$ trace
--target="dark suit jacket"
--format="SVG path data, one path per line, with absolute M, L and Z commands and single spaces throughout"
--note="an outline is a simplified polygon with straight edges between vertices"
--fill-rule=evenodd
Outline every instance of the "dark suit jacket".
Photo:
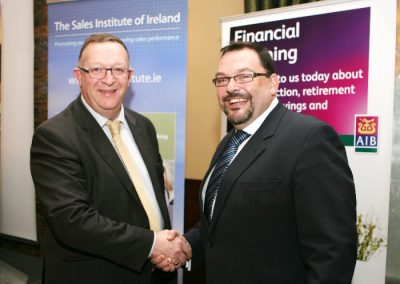
M 147 216 L 131 181 L 111 143 L 97 122 L 84 106 L 79 96 L 64 111 L 40 125 L 34 133 L 31 150 L 31 171 L 37 194 L 45 216 L 46 225 L 45 240 L 45 283 L 71 283 L 75 284 L 104 283 L 151 283 L 151 265 L 148 256 L 153 243 L 154 234 L 150 230 Z M 125 109 L 125 116 L 148 170 L 164 220 L 166 229 L 171 226 L 164 197 L 163 169 L 154 127 L 149 120 L 135 112 Z
M 208 284 L 231 283 L 256 284 L 264 283 L 273 284 L 350 284 L 356 260 L 357 246 L 356 221 L 356 200 L 352 174 L 347 161 L 345 150 L 335 131 L 325 123 L 314 118 L 289 111 L 282 104 L 278 104 L 234 160 L 223 177 L 216 202 L 212 225 L 208 225 L 201 211 L 201 223 L 186 234 L 193 250 L 193 265 L 200 261 L 204 251 Z M 220 143 L 212 160 L 208 175 L 232 134 L 230 132 Z

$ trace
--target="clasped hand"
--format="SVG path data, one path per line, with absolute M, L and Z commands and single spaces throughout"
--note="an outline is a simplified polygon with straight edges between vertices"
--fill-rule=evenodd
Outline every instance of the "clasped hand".
M 174 230 L 164 230 L 156 233 L 156 239 L 153 251 L 150 257 L 153 264 L 158 268 L 164 270 L 162 271 L 171 272 L 185 264 L 187 260 L 190 260 L 192 256 L 192 252 L 191 248 L 189 244 L 184 237 Z

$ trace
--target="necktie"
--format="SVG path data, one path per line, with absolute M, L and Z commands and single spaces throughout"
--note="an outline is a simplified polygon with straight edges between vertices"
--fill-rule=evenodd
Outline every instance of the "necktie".
M 219 188 L 221 180 L 233 158 L 235 155 L 240 144 L 251 135 L 241 130 L 237 130 L 235 134 L 231 138 L 226 147 L 223 153 L 215 165 L 214 169 L 211 176 L 209 180 L 204 202 L 204 212 L 207 219 L 210 224 L 213 213 L 214 204 Z
M 123 141 L 120 135 L 120 120 L 115 120 L 113 121 L 108 121 L 107 124 L 110 130 L 116 147 L 118 152 L 133 183 L 137 193 L 149 219 L 150 227 L 152 230 L 157 232 L 161 230 L 161 226 L 159 218 L 157 218 L 156 210 L 153 207 L 150 201 L 143 181 L 139 174 L 139 171 Z

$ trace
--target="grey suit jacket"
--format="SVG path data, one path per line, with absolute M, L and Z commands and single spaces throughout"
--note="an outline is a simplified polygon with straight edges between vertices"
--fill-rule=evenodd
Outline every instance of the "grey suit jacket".
M 193 265 L 205 258 L 207 284 L 230 283 L 257 284 L 261 283 L 280 284 L 350 284 L 355 266 L 357 250 L 356 215 L 356 205 L 355 190 L 351 171 L 348 165 L 345 150 L 335 131 L 325 123 L 314 118 L 289 111 L 279 103 L 233 161 L 223 177 L 216 201 L 212 223 L 209 225 L 201 211 L 201 222 L 186 234 L 193 250 Z M 206 178 L 233 133 L 229 133 L 221 142 L 215 153 Z M 200 197 L 200 208 L 204 207 Z
M 40 125 L 35 131 L 32 142 L 31 153 L 31 171 L 37 194 L 46 221 L 45 244 L 45 283 L 150 283 L 152 275 L 148 256 L 153 243 L 154 234 L 149 229 L 149 222 L 143 207 L 132 183 L 109 139 L 78 97 L 64 111 Z M 163 168 L 154 127 L 148 119 L 133 111 L 125 109 L 125 115 L 132 133 L 147 167 L 166 228 L 171 227 L 164 195 Z

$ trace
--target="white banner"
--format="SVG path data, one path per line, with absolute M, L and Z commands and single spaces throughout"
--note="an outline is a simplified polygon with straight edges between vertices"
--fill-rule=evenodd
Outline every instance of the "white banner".
M 358 0 L 354 1 L 332 0 L 299 5 L 236 16 L 222 19 L 222 47 L 233 41 L 250 41 L 257 42 L 267 47 L 276 63 L 277 72 L 281 80 L 279 99 L 291 110 L 313 115 L 329 123 L 336 129 L 345 145 L 356 186 L 357 202 L 359 247 L 356 269 L 353 279 L 353 284 L 385 284 L 386 256 L 392 139 L 392 135 L 396 25 L 396 0 L 378 1 Z M 222 128 L 225 132 L 226 119 L 222 119 Z M 384 22 L 386 29 L 381 29 Z

